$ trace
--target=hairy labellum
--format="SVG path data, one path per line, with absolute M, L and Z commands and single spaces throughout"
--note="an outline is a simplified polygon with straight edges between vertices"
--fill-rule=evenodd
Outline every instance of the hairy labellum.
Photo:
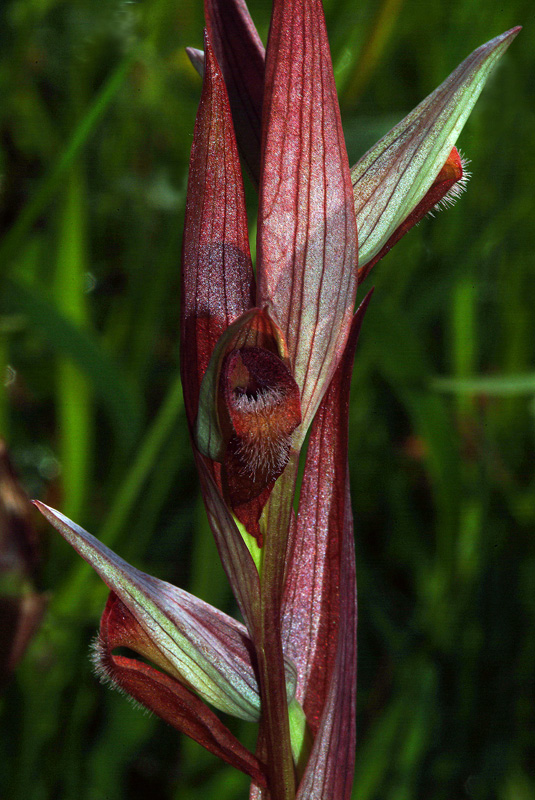
M 223 482 L 225 492 L 236 515 L 252 534 L 259 537 L 257 521 L 274 483 L 287 465 L 292 444 L 292 435 L 302 419 L 298 386 L 283 361 L 275 354 L 260 347 L 245 347 L 229 352 L 223 363 L 220 378 L 220 422 L 227 445 L 224 459 Z M 248 506 L 254 500 L 254 510 Z
M 244 473 L 253 478 L 258 471 L 264 471 L 273 477 L 280 474 L 287 462 L 291 441 L 291 435 L 300 422 L 299 394 L 295 382 L 281 360 L 270 352 L 256 346 L 235 351 L 228 355 L 221 375 L 222 390 L 232 426 L 239 443 L 239 451 L 243 461 Z
M 218 402 L 221 384 L 221 372 L 227 356 L 234 351 L 254 348 L 270 353 L 286 367 L 290 366 L 286 344 L 279 328 L 269 315 L 266 309 L 251 309 L 233 322 L 215 345 L 206 371 L 201 384 L 198 413 L 195 426 L 195 438 L 197 447 L 202 453 L 213 461 L 222 462 L 231 433 L 227 425 L 226 440 L 222 430 L 225 421 L 220 419 L 220 410 Z
M 266 309 L 255 308 L 247 312 L 232 323 L 216 344 L 201 384 L 198 414 L 195 427 L 196 444 L 200 452 L 213 461 L 221 463 L 221 488 L 232 512 L 261 545 L 261 536 L 258 521 L 276 480 L 280 476 L 289 460 L 294 434 L 302 419 L 300 390 L 291 371 L 285 337 Z

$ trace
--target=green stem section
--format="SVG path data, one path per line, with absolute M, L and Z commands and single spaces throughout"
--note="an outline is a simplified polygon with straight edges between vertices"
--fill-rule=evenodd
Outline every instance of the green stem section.
M 313 738 L 312 733 L 309 727 L 302 707 L 298 700 L 294 697 L 289 706 L 289 720 L 291 744 L 293 759 L 296 766 L 297 777 L 299 782 L 307 765 L 313 743 Z
M 287 550 L 299 456 L 298 452 L 294 450 L 284 473 L 277 482 L 261 518 L 264 540 L 264 548 L 261 578 L 261 641 L 257 643 L 257 655 L 261 688 L 262 710 L 262 730 L 266 738 L 270 793 L 273 800 L 292 800 L 295 796 L 295 772 L 292 754 L 281 633 L 281 608 Z
M 233 517 L 236 525 L 245 543 L 254 562 L 260 576 L 262 575 L 263 559 L 263 550 L 259 546 L 255 537 L 249 533 L 243 524 L 235 517 Z

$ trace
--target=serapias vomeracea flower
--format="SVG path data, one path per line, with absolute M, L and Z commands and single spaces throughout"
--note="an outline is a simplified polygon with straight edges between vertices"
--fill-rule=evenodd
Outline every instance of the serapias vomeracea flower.
M 354 353 L 369 294 L 354 313 L 357 283 L 411 226 L 463 184 L 463 164 L 454 143 L 493 66 L 519 31 L 515 28 L 476 50 L 446 81 L 350 169 L 343 136 L 321 0 L 275 0 L 266 52 L 242 0 L 205 0 L 205 51 L 191 51 L 192 60 L 204 77 L 191 154 L 183 248 L 181 328 L 181 369 L 186 413 L 208 518 L 245 626 L 177 588 L 135 570 L 60 513 L 38 504 L 50 521 L 94 568 L 111 589 L 95 650 L 98 672 L 170 723 L 252 777 L 251 797 L 275 800 L 347 800 L 351 794 L 355 746 L 356 653 L 356 584 L 347 452 L 349 388 Z M 257 259 L 255 273 L 250 254 L 240 158 L 259 192 Z M 260 724 L 255 755 L 236 740 L 208 705 Z M 309 434 L 297 515 L 293 507 L 299 457 Z M 124 646 L 151 663 L 113 652 Z

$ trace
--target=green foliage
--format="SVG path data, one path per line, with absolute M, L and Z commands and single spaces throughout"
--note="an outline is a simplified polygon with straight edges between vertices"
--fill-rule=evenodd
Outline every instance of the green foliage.
M 523 30 L 482 95 L 459 143 L 475 176 L 455 208 L 419 225 L 378 265 L 366 283 L 377 286 L 361 335 L 354 380 L 350 439 L 360 601 L 358 754 L 354 800 L 523 800 L 535 795 L 533 702 L 535 595 L 534 371 L 535 355 L 532 204 L 534 104 L 533 33 Z M 0 425 L 28 493 L 65 510 L 129 561 L 232 612 L 228 589 L 201 513 L 178 383 L 179 260 L 185 183 L 200 81 L 184 56 L 185 45 L 202 46 L 201 0 L 147 0 L 143 3 L 42 0 L 6 0 L 0 13 L 0 150 L 2 237 L 0 244 L 0 367 L 5 390 L 0 396 Z M 247 795 L 247 781 L 95 681 L 86 654 L 107 594 L 101 582 L 51 530 L 37 520 L 42 538 L 41 589 L 51 593 L 47 618 L 0 703 L 0 796 L 10 800 L 236 799 Z M 478 0 L 462 4 L 325 0 L 351 162 L 424 97 L 475 47 L 513 25 L 530 22 L 533 8 L 526 0 L 494 5 Z M 250 0 L 264 38 L 268 23 L 268 4 Z M 254 747 L 248 726 L 235 729 Z

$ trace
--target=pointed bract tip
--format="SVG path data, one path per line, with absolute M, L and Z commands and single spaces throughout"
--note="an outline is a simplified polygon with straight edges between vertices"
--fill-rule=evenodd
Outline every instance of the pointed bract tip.
M 204 76 L 204 70 L 205 56 L 204 51 L 191 47 L 186 47 L 186 53 L 192 65 L 197 72 L 202 79 Z
M 362 317 L 366 312 L 370 302 L 375 290 L 375 287 L 371 287 L 359 305 L 356 313 Z
M 490 40 L 482 45 L 476 50 L 473 52 L 478 52 L 484 49 L 494 49 L 505 43 L 507 47 L 516 37 L 522 29 L 522 26 L 515 26 Z
M 30 501 L 46 518 L 50 514 L 52 514 L 52 509 L 42 502 L 38 500 L 33 499 Z

